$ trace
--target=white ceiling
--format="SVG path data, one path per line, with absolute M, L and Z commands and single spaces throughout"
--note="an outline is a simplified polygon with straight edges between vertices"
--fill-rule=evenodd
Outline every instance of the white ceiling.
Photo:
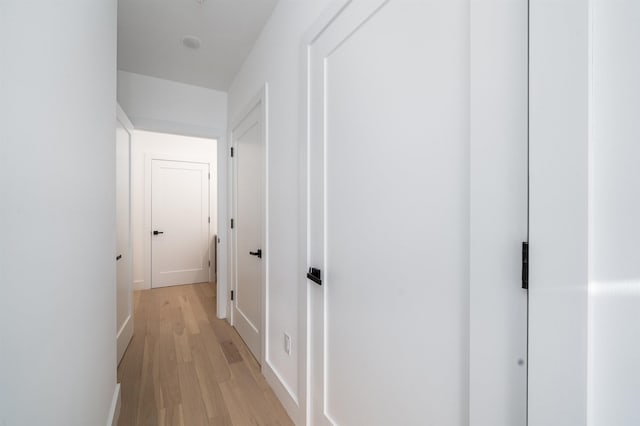
M 219 90 L 226 91 L 251 48 L 278 0 L 118 0 L 118 69 Z M 202 42 L 200 49 L 194 50 L 183 47 L 181 39 L 186 35 L 197 36 Z

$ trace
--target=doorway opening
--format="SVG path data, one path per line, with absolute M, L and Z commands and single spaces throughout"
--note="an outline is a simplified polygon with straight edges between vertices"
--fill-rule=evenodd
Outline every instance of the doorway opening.
M 138 290 L 197 283 L 216 281 L 217 237 L 217 140 L 136 130 L 132 152 L 132 208 L 134 288 Z

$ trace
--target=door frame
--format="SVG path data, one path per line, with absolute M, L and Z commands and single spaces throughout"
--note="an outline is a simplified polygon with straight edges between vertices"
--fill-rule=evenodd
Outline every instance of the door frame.
M 129 174 L 129 182 L 128 187 L 129 191 L 129 206 L 128 217 L 129 227 L 127 248 L 128 262 L 127 280 L 129 285 L 129 298 L 128 315 L 122 326 L 116 332 L 116 338 L 117 360 L 118 364 L 122 359 L 124 354 L 133 336 L 134 330 L 133 324 L 134 322 L 133 296 L 133 258 L 132 235 L 132 144 L 134 127 L 129 118 L 119 104 L 116 104 L 116 120 L 128 134 L 128 146 L 129 162 L 128 166 Z M 116 292 L 117 290 L 117 281 L 116 283 Z
M 148 289 L 153 289 L 152 276 L 152 263 L 151 259 L 152 253 L 152 167 L 154 160 L 195 163 L 207 164 L 209 169 L 209 187 L 207 192 L 208 198 L 209 219 L 211 216 L 211 174 L 217 172 L 210 160 L 203 159 L 198 156 L 151 153 L 145 153 L 144 181 L 144 232 L 147 237 L 145 240 L 144 255 L 144 265 L 145 283 L 149 284 L 144 286 Z M 211 227 L 211 221 L 208 222 L 208 254 L 209 260 L 211 263 L 211 236 L 212 232 Z M 209 267 L 208 279 L 210 283 L 212 275 L 211 267 Z
M 227 208 L 229 221 L 235 219 L 237 211 L 237 171 L 234 159 L 230 156 L 231 149 L 238 151 L 234 133 L 234 129 L 253 111 L 258 108 L 262 124 L 261 135 L 263 150 L 263 181 L 261 206 L 263 223 L 261 240 L 263 255 L 261 265 L 260 302 L 261 312 L 258 330 L 260 335 L 260 353 L 257 358 L 262 370 L 268 362 L 266 332 L 268 328 L 268 307 L 267 298 L 269 281 L 268 276 L 270 251 L 269 247 L 268 214 L 269 187 L 268 183 L 269 169 L 268 113 L 268 84 L 266 83 L 231 122 L 229 129 L 227 150 L 228 190 Z M 237 294 L 237 261 L 236 226 L 232 229 L 229 222 L 226 226 L 229 231 L 229 237 L 227 243 L 227 256 L 228 267 L 227 271 L 229 288 L 225 296 L 227 311 L 227 318 L 231 326 L 235 325 L 234 312 L 231 299 L 231 291 Z

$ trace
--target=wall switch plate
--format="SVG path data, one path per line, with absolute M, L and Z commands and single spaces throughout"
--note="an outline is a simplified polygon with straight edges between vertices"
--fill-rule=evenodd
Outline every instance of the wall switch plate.
M 285 333 L 284 336 L 284 349 L 286 354 L 290 355 L 291 351 L 291 339 L 289 335 Z

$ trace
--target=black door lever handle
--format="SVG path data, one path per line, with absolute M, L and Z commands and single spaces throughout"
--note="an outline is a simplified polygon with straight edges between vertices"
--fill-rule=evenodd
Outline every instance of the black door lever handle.
M 153 235 L 157 235 L 165 233 L 162 231 L 154 230 L 153 233 Z
M 253 256 L 257 256 L 258 258 L 262 258 L 262 251 L 263 250 L 259 249 L 255 252 L 251 252 L 250 250 L 249 254 Z
M 321 269 L 311 267 L 310 269 L 309 267 L 309 271 L 307 274 L 307 278 L 312 281 L 319 285 L 322 285 L 321 273 Z

